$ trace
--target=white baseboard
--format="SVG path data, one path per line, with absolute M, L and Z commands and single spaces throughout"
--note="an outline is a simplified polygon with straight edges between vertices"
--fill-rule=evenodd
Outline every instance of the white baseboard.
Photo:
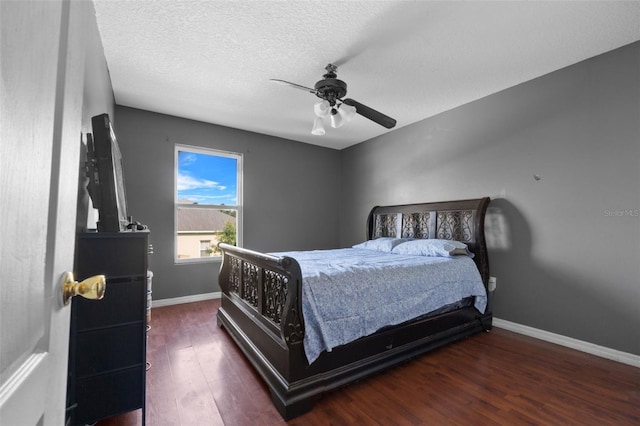
M 565 336 L 523 325 L 511 322 L 494 317 L 492 324 L 496 327 L 545 341 L 574 349 L 597 356 L 640 368 L 640 356 L 597 345 Z
M 221 292 L 212 292 L 214 293 L 209 293 L 193 295 L 174 298 L 168 299 L 152 300 L 152 308 L 156 307 L 160 307 L 201 301 L 221 298 Z

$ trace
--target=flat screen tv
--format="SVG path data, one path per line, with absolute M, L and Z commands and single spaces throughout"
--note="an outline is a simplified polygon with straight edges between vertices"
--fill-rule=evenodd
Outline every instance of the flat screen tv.
M 92 117 L 92 127 L 93 135 L 87 134 L 87 173 L 89 180 L 87 188 L 94 207 L 99 210 L 99 219 L 96 227 L 99 232 L 115 232 L 126 231 L 129 224 L 122 163 L 122 157 L 109 116 L 106 113 Z

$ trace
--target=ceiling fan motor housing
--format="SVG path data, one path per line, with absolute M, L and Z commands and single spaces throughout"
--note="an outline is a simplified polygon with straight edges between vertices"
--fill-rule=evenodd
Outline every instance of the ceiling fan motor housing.
M 316 94 L 319 98 L 327 100 L 332 106 L 336 104 L 336 99 L 339 99 L 345 96 L 347 92 L 347 84 L 343 81 L 333 77 L 326 78 L 326 74 L 324 79 L 317 82 L 314 87 L 316 90 Z

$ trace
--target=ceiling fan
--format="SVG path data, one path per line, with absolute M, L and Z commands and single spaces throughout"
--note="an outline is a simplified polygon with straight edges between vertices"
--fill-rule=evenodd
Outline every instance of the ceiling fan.
M 323 118 L 329 116 L 330 118 L 332 127 L 336 128 L 348 121 L 357 113 L 370 120 L 387 128 L 393 128 L 396 124 L 396 120 L 354 100 L 349 98 L 343 98 L 347 92 L 347 85 L 344 81 L 337 79 L 337 66 L 333 64 L 329 64 L 324 68 L 327 72 L 323 75 L 323 79 L 315 83 L 314 88 L 304 86 L 283 80 L 275 79 L 271 79 L 272 82 L 285 85 L 314 94 L 322 100 L 314 105 L 314 109 L 316 117 L 312 131 L 312 134 L 319 135 L 325 134 L 323 123 Z

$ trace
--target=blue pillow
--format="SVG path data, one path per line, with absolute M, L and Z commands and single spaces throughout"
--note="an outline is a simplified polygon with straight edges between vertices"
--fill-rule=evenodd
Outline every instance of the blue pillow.
M 411 240 L 404 238 L 384 237 L 380 237 L 380 238 L 369 240 L 359 244 L 353 245 L 352 248 L 372 250 L 384 252 L 391 252 L 393 248 L 402 243 Z
M 469 251 L 467 245 L 458 241 L 441 239 L 416 239 L 398 244 L 392 249 L 392 253 L 423 256 L 438 257 L 452 257 L 458 255 L 466 255 L 473 258 L 474 254 Z

